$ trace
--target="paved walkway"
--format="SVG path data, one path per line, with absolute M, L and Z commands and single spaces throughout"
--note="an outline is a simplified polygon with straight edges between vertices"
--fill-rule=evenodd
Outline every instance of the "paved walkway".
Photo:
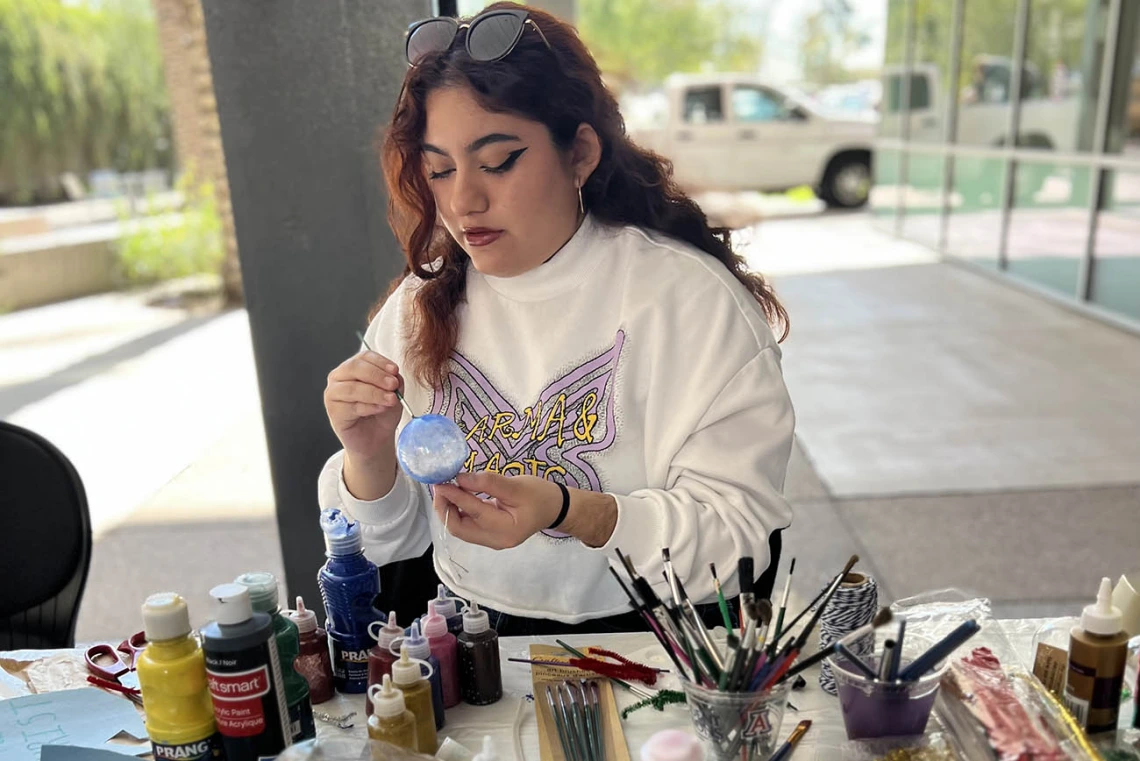
M 809 597 L 852 551 L 879 580 L 886 600 L 944 586 L 962 586 L 992 597 L 1001 615 L 1073 612 L 1095 591 L 1095 580 L 1140 566 L 1140 458 L 1136 449 L 1140 427 L 1140 340 L 935 259 L 928 250 L 879 234 L 863 214 L 764 222 L 740 236 L 751 263 L 771 275 L 794 320 L 792 336 L 785 345 L 785 372 L 801 424 L 786 489 L 797 516 L 785 542 L 787 556 L 798 555 L 796 593 Z M 199 315 L 148 306 L 134 297 L 114 293 L 0 317 L 0 417 L 38 429 L 69 452 L 88 486 L 97 533 L 96 550 L 77 635 L 82 640 L 120 637 L 138 627 L 138 606 L 147 593 L 167 587 L 189 594 L 196 622 L 205 620 L 207 588 L 255 567 L 280 572 L 281 560 L 245 312 Z

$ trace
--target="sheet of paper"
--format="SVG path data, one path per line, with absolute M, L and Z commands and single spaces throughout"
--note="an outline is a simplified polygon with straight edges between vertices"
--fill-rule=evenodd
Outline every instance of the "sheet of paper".
M 577 680 L 581 678 L 594 679 L 598 681 L 603 730 L 605 761 L 631 761 L 611 683 L 607 680 L 575 668 L 540 665 L 532 665 L 532 681 L 534 689 L 536 716 L 538 725 L 540 754 L 542 761 L 566 761 L 557 737 L 557 732 L 545 694 L 545 685 L 568 679 Z M 530 645 L 530 658 L 547 661 L 568 661 L 570 656 L 558 646 Z
M 141 716 L 130 701 L 94 688 L 82 688 L 71 690 L 31 695 L 0 701 L 0 761 L 38 761 L 42 745 L 61 744 L 108 750 L 127 755 L 141 755 L 150 751 L 150 744 L 145 742 L 107 743 L 123 732 L 141 741 L 147 737 Z
M 40 761 L 122 761 L 121 754 L 111 751 L 67 745 L 43 745 L 40 754 Z

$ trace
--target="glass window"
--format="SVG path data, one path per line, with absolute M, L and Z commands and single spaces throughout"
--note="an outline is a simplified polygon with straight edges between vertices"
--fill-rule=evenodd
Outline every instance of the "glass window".
M 886 46 L 884 54 L 882 99 L 880 106 L 879 136 L 886 138 L 898 138 L 901 134 L 901 123 L 899 109 L 901 101 L 901 85 L 904 74 L 904 62 L 907 0 L 887 0 L 887 17 Z
M 967 2 L 964 9 L 963 41 L 960 77 L 957 87 L 958 106 L 957 137 L 959 143 L 977 146 L 994 146 L 1007 144 L 1008 123 L 1010 117 L 1012 61 L 1017 0 L 983 0 L 979 2 Z
M 934 248 L 939 248 L 943 199 L 943 185 L 945 174 L 945 159 L 942 155 L 913 152 L 908 157 L 908 164 L 904 199 L 905 213 L 902 229 L 903 236 Z
M 723 110 L 721 89 L 719 85 L 714 86 L 694 87 L 687 89 L 684 98 L 684 120 L 689 123 L 698 124 L 723 121 L 724 117 Z
M 949 254 L 985 266 L 997 268 L 1002 225 L 1001 212 L 1001 196 L 1006 168 L 1006 160 L 958 156 L 953 161 L 954 180 L 949 201 L 951 210 L 947 231 L 946 249 Z
M 884 149 L 876 149 L 873 163 L 874 181 L 869 200 L 875 222 L 883 228 L 893 232 L 896 216 L 901 183 L 900 174 L 900 150 Z
M 1091 275 L 1091 299 L 1093 303 L 1131 318 L 1140 320 L 1140 172 L 1108 171 L 1105 181 L 1105 196 L 1098 220 L 1093 268 Z
M 789 118 L 789 113 L 784 103 L 783 98 L 763 88 L 751 86 L 735 86 L 732 92 L 732 99 L 733 117 L 735 121 L 746 122 L 766 122 L 783 120 Z
M 1010 220 L 1006 249 L 1008 271 L 1012 274 L 1075 299 L 1081 263 L 1087 243 L 1091 169 L 1086 167 L 1071 167 L 1042 162 L 1019 162 L 1015 172 L 1014 200 Z
M 1018 146 L 1047 150 L 1074 151 L 1091 149 L 1095 120 L 1097 83 L 1100 75 L 1107 10 L 1107 5 L 1098 2 L 1074 3 L 1067 0 L 1032 0 L 1031 5 L 1021 89 L 1022 94 Z
M 1140 4 L 1125 1 L 1122 5 L 1117 58 L 1115 63 L 1106 150 L 1116 154 L 1125 153 L 1140 158 Z
M 931 104 L 930 82 L 928 77 L 921 73 L 912 73 L 909 97 L 910 106 L 912 110 L 929 108 Z M 893 114 L 900 111 L 903 98 L 902 92 L 904 79 L 901 72 L 887 76 L 886 112 Z
M 951 86 L 953 2 L 916 2 L 914 10 L 915 38 L 911 70 L 909 135 L 912 142 L 942 143 L 947 133 L 945 117 L 949 94 L 956 90 Z

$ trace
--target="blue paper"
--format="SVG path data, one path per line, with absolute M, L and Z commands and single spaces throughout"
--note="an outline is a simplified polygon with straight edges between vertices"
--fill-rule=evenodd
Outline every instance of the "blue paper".
M 149 743 L 138 745 L 107 744 L 108 740 L 124 731 L 135 738 L 145 740 L 147 735 L 141 716 L 130 701 L 94 688 L 82 688 L 32 695 L 0 701 L 0 761 L 38 761 L 44 745 L 66 745 L 101 749 L 131 756 L 141 755 L 151 751 Z
M 84 747 L 65 745 L 43 745 L 40 754 L 40 761 L 121 761 L 122 757 L 118 752 Z

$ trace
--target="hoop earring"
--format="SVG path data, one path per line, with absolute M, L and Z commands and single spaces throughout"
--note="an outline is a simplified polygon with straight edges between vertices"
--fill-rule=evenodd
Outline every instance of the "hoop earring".
M 581 184 L 576 183 L 578 195 L 580 213 L 584 215 L 585 214 L 584 203 Z

